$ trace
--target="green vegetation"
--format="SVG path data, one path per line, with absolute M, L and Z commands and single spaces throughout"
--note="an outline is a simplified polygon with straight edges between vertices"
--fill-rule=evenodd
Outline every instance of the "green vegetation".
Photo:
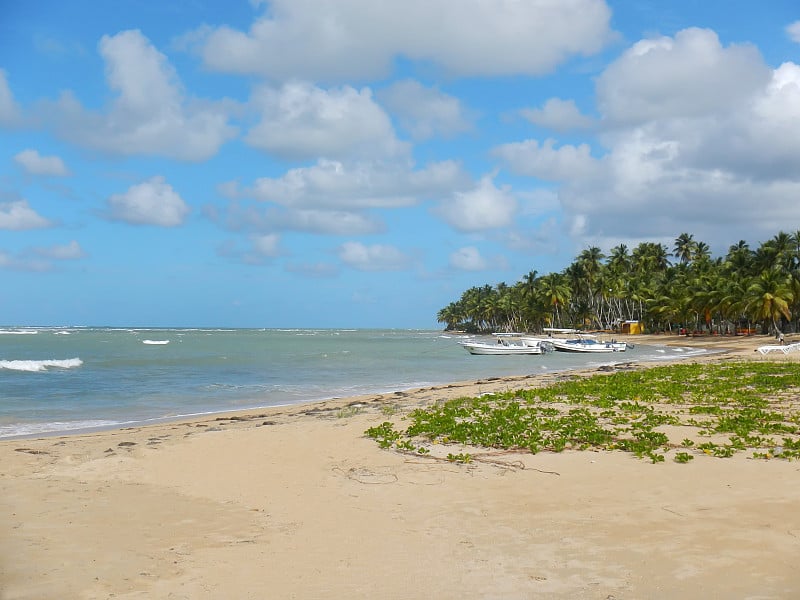
M 472 288 L 464 292 L 459 300 L 440 310 L 436 318 L 449 329 L 477 332 L 498 331 L 540 331 L 545 326 L 610 329 L 623 320 L 639 320 L 649 332 L 683 329 L 727 333 L 739 328 L 753 329 L 758 325 L 763 333 L 774 332 L 800 314 L 800 235 L 799 231 L 793 234 L 781 232 L 752 251 L 744 240 L 731 246 L 724 257 L 712 258 L 709 246 L 685 232 L 676 237 L 672 255 L 665 245 L 647 242 L 639 244 L 631 253 L 623 243 L 612 249 L 607 257 L 598 247 L 585 248 L 564 271 L 541 276 L 534 270 L 513 286 L 503 283 Z
M 412 411 L 404 418 L 409 424 L 403 432 L 397 429 L 398 424 L 387 421 L 364 432 L 384 448 L 427 455 L 437 445 L 538 452 L 546 451 L 585 450 L 623 451 L 656 463 L 664 461 L 667 453 L 677 449 L 672 460 L 685 464 L 700 454 L 723 458 L 748 449 L 753 458 L 800 459 L 800 365 L 780 362 L 733 362 L 722 364 L 679 364 L 616 374 L 577 378 L 545 387 L 450 400 Z M 465 463 L 472 461 L 475 454 L 448 452 L 447 461 Z

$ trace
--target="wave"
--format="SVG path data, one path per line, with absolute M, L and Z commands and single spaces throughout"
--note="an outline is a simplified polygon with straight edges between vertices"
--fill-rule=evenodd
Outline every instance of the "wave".
M 154 340 L 146 339 L 141 341 L 143 344 L 152 345 L 164 345 L 168 344 L 171 340 Z
M 38 334 L 38 330 L 7 330 L 3 329 L 5 330 L 0 330 L 0 334 L 9 335 L 29 335 Z
M 101 420 L 84 420 L 82 421 L 73 421 L 63 422 L 59 421 L 39 423 L 22 423 L 6 425 L 0 425 L 0 439 L 28 436 L 37 436 L 50 433 L 58 433 L 58 432 L 90 430 L 100 428 L 112 428 L 129 423 L 123 421 Z
M 39 372 L 48 370 L 48 368 L 54 368 L 67 369 L 80 367 L 84 362 L 79 358 L 71 358 L 73 359 L 56 360 L 58 359 L 40 360 L 0 360 L 0 369 L 30 372 Z

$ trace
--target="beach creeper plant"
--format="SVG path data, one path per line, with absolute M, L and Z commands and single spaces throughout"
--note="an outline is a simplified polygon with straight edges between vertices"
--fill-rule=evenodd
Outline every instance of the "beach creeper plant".
M 724 458 L 750 449 L 753 458 L 800 459 L 800 364 L 744 361 L 721 364 L 681 364 L 585 377 L 580 376 L 541 388 L 511 391 L 445 401 L 412 411 L 407 418 L 410 424 L 401 432 L 391 420 L 365 431 L 383 448 L 426 454 L 436 444 L 532 452 L 576 450 L 622 451 L 660 463 L 671 452 L 676 463 L 689 463 L 697 454 Z M 476 459 L 475 453 L 450 453 L 446 457 L 453 462 L 469 462 Z M 720 436 L 727 436 L 727 442 L 719 443 Z

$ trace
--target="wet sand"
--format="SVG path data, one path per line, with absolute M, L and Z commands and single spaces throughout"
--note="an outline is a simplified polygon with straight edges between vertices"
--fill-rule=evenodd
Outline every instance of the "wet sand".
M 113 598 L 491 598 L 495 599 L 800 598 L 800 572 L 795 565 L 800 542 L 800 463 L 779 460 L 757 461 L 740 454 L 728 459 L 701 457 L 688 464 L 652 463 L 615 452 L 514 453 L 477 450 L 480 459 L 465 465 L 382 450 L 363 434 L 365 429 L 411 409 L 443 399 L 540 385 L 572 375 L 549 374 L 476 381 L 305 405 L 205 417 L 186 421 L 61 437 L 0 441 L 0 599 Z M 800 354 L 762 356 L 753 349 L 774 342 L 773 338 L 632 336 L 634 343 L 694 345 L 725 351 L 694 360 L 800 360 Z

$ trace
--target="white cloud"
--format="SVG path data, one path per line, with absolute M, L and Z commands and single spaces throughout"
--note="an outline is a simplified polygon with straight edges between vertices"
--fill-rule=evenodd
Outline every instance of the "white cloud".
M 69 171 L 66 167 L 61 158 L 57 156 L 41 156 L 36 150 L 30 149 L 26 149 L 14 156 L 14 160 L 27 171 L 26 172 L 33 175 L 54 176 L 65 176 L 69 175 Z
M 598 77 L 597 92 L 602 128 L 591 158 L 588 147 L 556 146 L 550 141 L 540 144 L 534 140 L 497 147 L 494 152 L 517 173 L 559 181 L 558 197 L 564 214 L 564 228 L 575 239 L 605 247 L 616 245 L 618 239 L 629 239 L 632 225 L 642 241 L 671 239 L 684 230 L 723 252 L 732 239 L 764 240 L 800 221 L 800 71 L 799 65 L 789 62 L 771 70 L 751 46 L 722 46 L 713 31 L 694 29 L 678 32 L 675 37 L 637 42 Z
M 591 151 L 587 143 L 579 146 L 565 145 L 557 149 L 554 148 L 555 140 L 549 139 L 541 145 L 535 140 L 528 140 L 521 142 L 505 144 L 494 149 L 492 153 L 505 161 L 513 172 L 518 174 L 536 177 L 543 180 L 554 181 L 560 181 L 578 178 L 584 179 L 594 177 L 598 170 L 598 163 L 591 155 Z
M 556 211 L 559 207 L 558 192 L 554 189 L 537 188 L 529 191 L 521 191 L 517 193 L 518 198 L 521 202 L 520 211 L 520 215 L 524 216 L 531 215 L 540 215 L 544 213 Z
M 211 216 L 216 220 L 221 220 L 225 228 L 235 231 L 268 232 L 283 231 L 298 231 L 317 234 L 334 235 L 359 235 L 379 233 L 384 230 L 383 224 L 371 217 L 355 211 L 307 209 L 287 209 L 271 207 L 264 210 L 251 206 L 242 207 L 237 203 L 233 203 L 222 218 Z
M 220 71 L 261 75 L 276 80 L 299 78 L 318 81 L 342 81 L 381 77 L 389 73 L 394 59 L 401 57 L 434 63 L 453 75 L 484 76 L 519 74 L 536 75 L 548 72 L 572 56 L 595 54 L 614 37 L 609 28 L 611 12 L 604 0 L 527 0 L 523 2 L 492 2 L 484 0 L 410 0 L 392 3 L 377 3 L 372 0 L 341 0 L 337 2 L 318 0 L 272 0 L 268 11 L 256 20 L 247 32 L 225 26 L 214 29 L 205 27 L 187 36 L 186 40 L 196 42 L 207 67 Z
M 16 102 L 8 84 L 6 72 L 0 67 L 0 125 L 15 125 L 21 120 L 21 112 Z
M 52 121 L 58 133 L 69 141 L 100 151 L 124 155 L 150 154 L 191 161 L 204 160 L 214 155 L 223 143 L 234 136 L 236 130 L 229 126 L 227 112 L 224 105 L 187 98 L 173 68 L 168 61 L 138 30 L 128 30 L 113 36 L 104 36 L 99 43 L 99 50 L 106 64 L 106 76 L 109 87 L 118 95 L 105 112 L 94 112 L 85 110 L 72 92 L 64 92 L 56 103 L 46 106 L 41 116 L 44 120 Z
M 20 200 L 9 202 L 0 202 L 0 229 L 20 231 L 48 227 L 52 225 L 50 221 L 41 216 L 31 208 L 26 200 Z
M 786 31 L 791 40 L 796 43 L 800 43 L 800 20 L 799 20 L 792 23 L 786 27 Z
M 18 257 L 2 251 L 0 251 L 0 269 L 6 269 L 19 271 L 38 272 L 44 272 L 52 269 L 52 263 L 46 260 Z
M 769 82 L 770 72 L 755 47 L 747 45 L 722 46 L 715 32 L 705 29 L 690 28 L 678 32 L 674 38 L 665 37 L 643 40 L 633 45 L 600 76 L 597 85 L 598 104 L 604 118 L 613 123 L 635 124 L 654 119 L 681 118 L 723 114 L 738 111 L 750 100 L 754 91 Z
M 379 244 L 367 246 L 359 242 L 346 242 L 339 247 L 338 254 L 340 260 L 352 268 L 363 271 L 394 271 L 407 269 L 409 265 L 409 258 L 394 246 Z
M 53 270 L 53 261 L 77 260 L 86 257 L 85 253 L 78 243 L 73 240 L 67 244 L 44 247 L 35 247 L 27 249 L 15 256 L 11 254 L 0 251 L 0 268 L 12 269 L 18 271 L 41 272 Z
M 439 135 L 447 137 L 470 130 L 472 117 L 465 112 L 458 98 L 444 93 L 435 88 L 428 88 L 413 80 L 403 80 L 396 83 L 378 93 L 378 97 L 389 110 L 398 116 L 401 124 L 416 139 L 426 139 Z
M 508 226 L 512 223 L 517 207 L 517 202 L 508 188 L 496 188 L 490 176 L 485 176 L 473 190 L 454 193 L 452 198 L 442 202 L 435 210 L 437 214 L 458 231 L 480 231 Z
M 430 164 L 423 169 L 414 170 L 402 162 L 344 162 L 321 159 L 314 166 L 292 169 L 280 178 L 261 178 L 256 180 L 252 187 L 235 192 L 241 196 L 254 198 L 296 208 L 356 209 L 401 207 L 417 204 L 421 197 L 435 197 L 454 189 L 463 188 L 469 179 L 457 163 L 450 161 Z M 231 192 L 235 188 L 226 186 L 227 191 Z
M 357 212 L 328 210 L 304 210 L 287 210 L 280 218 L 276 219 L 274 225 L 280 229 L 288 229 L 326 235 L 348 235 L 381 233 L 384 229 L 384 224 L 366 215 Z
M 114 194 L 108 200 L 108 217 L 113 220 L 123 221 L 131 224 L 170 227 L 182 224 L 190 209 L 179 195 L 165 180 L 164 176 L 157 176 L 131 187 L 123 194 Z
M 56 260 L 74 260 L 84 258 L 86 254 L 77 241 L 73 240 L 66 245 L 58 245 L 47 247 L 36 248 L 33 252 L 40 257 Z
M 237 248 L 235 242 L 229 242 L 223 245 L 219 250 L 220 255 L 237 260 L 245 264 L 252 265 L 261 265 L 266 263 L 271 259 L 278 257 L 284 253 L 280 245 L 280 235 L 269 233 L 271 234 L 254 234 L 249 236 L 247 242 L 247 248 L 243 251 Z
M 391 156 L 408 154 L 408 146 L 396 140 L 390 119 L 373 100 L 371 91 L 367 88 L 357 90 L 349 86 L 326 90 L 307 83 L 291 82 L 278 89 L 263 87 L 255 93 L 251 103 L 261 111 L 262 120 L 248 132 L 244 140 L 249 144 L 286 159 L 307 159 L 322 156 L 329 158 Z
M 467 271 L 479 271 L 486 270 L 489 266 L 488 261 L 482 257 L 478 249 L 473 246 L 467 246 L 459 249 L 451 254 L 449 258 L 449 265 L 456 269 Z
M 534 124 L 561 132 L 576 129 L 586 129 L 592 126 L 594 122 L 591 118 L 581 114 L 574 101 L 555 98 L 550 98 L 545 103 L 543 107 L 535 109 L 523 109 L 521 112 L 524 117 Z

